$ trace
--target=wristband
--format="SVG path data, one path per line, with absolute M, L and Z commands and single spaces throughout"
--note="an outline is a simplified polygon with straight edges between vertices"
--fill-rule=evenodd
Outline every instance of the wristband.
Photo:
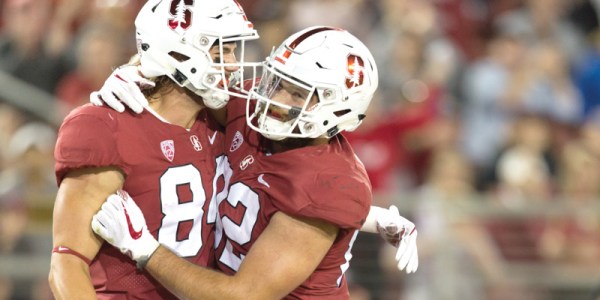
M 83 255 L 76 251 L 64 246 L 57 246 L 52 249 L 52 253 L 67 254 L 73 255 L 79 258 L 85 262 L 88 266 L 91 265 L 92 261 Z

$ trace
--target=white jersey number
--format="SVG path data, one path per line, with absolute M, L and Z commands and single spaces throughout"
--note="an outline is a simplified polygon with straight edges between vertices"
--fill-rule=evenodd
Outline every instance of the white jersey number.
M 257 220 L 258 213 L 260 209 L 260 204 L 258 194 L 242 183 L 239 182 L 232 185 L 229 190 L 229 194 L 226 200 L 232 206 L 236 208 L 243 206 L 245 209 L 245 213 L 239 225 L 226 216 L 222 216 L 221 220 L 223 230 L 227 239 L 225 245 L 225 249 L 219 259 L 219 261 L 236 271 L 238 270 L 244 258 L 244 255 L 237 256 L 233 251 L 232 241 L 242 246 L 251 241 L 252 235 L 252 231 Z
M 204 213 L 203 207 L 206 200 L 205 191 L 202 185 L 202 178 L 199 170 L 191 164 L 169 168 L 160 178 L 160 197 L 163 216 L 162 225 L 159 230 L 158 235 L 158 241 L 172 250 L 182 257 L 189 257 L 197 255 L 203 244 L 202 235 L 202 220 Z M 177 240 L 177 233 L 179 224 L 184 221 L 192 221 L 192 226 L 188 238 L 183 240 Z M 188 202 L 180 203 L 177 191 L 177 187 L 181 185 L 189 185 L 193 199 L 184 199 Z
M 253 191 L 247 186 L 239 182 L 232 185 L 227 190 L 233 171 L 227 157 L 223 155 L 217 162 L 217 177 L 223 176 L 226 188 L 220 193 L 213 196 L 213 200 L 218 206 L 225 200 L 234 208 L 245 209 L 244 215 L 239 225 L 228 217 L 217 214 L 218 220 L 216 224 L 215 246 L 219 245 L 223 237 L 226 238 L 224 251 L 219 258 L 220 262 L 237 271 L 245 255 L 234 255 L 232 242 L 243 245 L 251 241 L 252 235 L 252 231 L 257 220 L 260 204 L 257 193 Z

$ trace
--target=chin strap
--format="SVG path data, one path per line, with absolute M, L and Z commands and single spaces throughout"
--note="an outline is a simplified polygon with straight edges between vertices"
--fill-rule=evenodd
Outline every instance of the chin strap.
M 201 96 L 206 107 L 213 109 L 220 109 L 226 106 L 229 100 L 229 96 L 223 92 L 216 90 L 210 89 L 199 91 L 196 93 Z

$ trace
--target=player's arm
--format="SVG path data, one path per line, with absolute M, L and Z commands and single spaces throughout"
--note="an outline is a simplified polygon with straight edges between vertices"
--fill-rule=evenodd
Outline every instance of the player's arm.
M 161 247 L 150 260 L 146 269 L 165 286 L 170 290 L 183 299 L 280 299 L 290 293 L 311 275 L 330 248 L 336 238 L 338 229 L 331 224 L 319 220 L 295 218 L 279 212 L 273 216 L 265 230 L 254 244 L 235 275 L 229 276 L 220 273 L 198 268 L 183 260 L 177 258 L 166 249 Z
M 122 173 L 115 168 L 96 168 L 71 171 L 65 177 L 61 183 L 58 191 L 53 214 L 53 246 L 56 250 L 52 253 L 49 277 L 50 286 L 56 299 L 96 299 L 96 295 L 90 279 L 88 262 L 95 257 L 103 241 L 94 234 L 89 226 L 93 216 L 108 196 L 113 193 L 122 186 L 124 179 Z
M 173 293 L 183 299 L 280 299 L 291 292 L 311 275 L 328 251 L 337 236 L 338 228 L 330 223 L 314 219 L 292 217 L 280 212 L 273 215 L 269 224 L 254 244 L 235 275 L 230 276 L 194 265 L 179 257 L 162 246 L 139 247 L 140 243 L 154 245 L 147 240 L 154 238 L 144 229 L 141 237 L 134 240 L 128 234 L 127 220 L 124 216 L 124 210 L 128 211 L 129 219 L 134 228 L 145 228 L 143 216 L 131 198 L 124 200 L 112 195 L 94 218 L 92 225 L 94 231 L 145 266 L 147 271 Z

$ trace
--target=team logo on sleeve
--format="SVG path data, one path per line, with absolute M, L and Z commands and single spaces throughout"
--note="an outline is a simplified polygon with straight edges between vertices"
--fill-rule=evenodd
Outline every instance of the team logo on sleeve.
M 162 152 L 166 159 L 172 162 L 174 158 L 174 153 L 175 151 L 174 144 L 173 140 L 163 140 L 160 145 Z

